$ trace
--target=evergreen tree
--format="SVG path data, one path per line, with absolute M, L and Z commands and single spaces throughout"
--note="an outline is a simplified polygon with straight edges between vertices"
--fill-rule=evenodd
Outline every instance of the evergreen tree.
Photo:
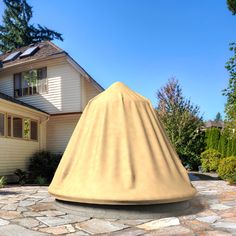
M 236 156 L 236 137 L 233 137 L 232 140 L 232 150 L 231 154 L 232 156 Z
M 228 8 L 232 13 L 234 16 L 236 13 L 236 0 L 227 0 L 227 4 Z
M 229 59 L 225 66 L 228 71 L 229 75 L 229 79 L 228 86 L 227 88 L 223 90 L 223 95 L 226 96 L 227 100 L 225 107 L 226 118 L 226 122 L 227 128 L 231 129 L 229 130 L 236 129 L 236 95 L 235 97 L 236 91 L 236 43 L 232 43 L 231 42 L 229 50 L 233 52 L 233 54 Z M 236 13 L 236 0 L 227 0 L 227 4 L 228 8 L 232 13 L 234 16 Z
M 219 111 L 216 115 L 215 120 L 213 121 L 219 122 L 217 121 L 222 121 L 222 117 L 220 112 Z
M 206 131 L 206 141 L 207 149 L 213 149 L 218 150 L 218 147 L 220 138 L 221 134 L 220 136 L 220 130 L 217 128 L 211 128 Z
M 3 17 L 2 22 L 4 22 L 0 26 L 0 51 L 3 52 L 10 50 L 16 49 L 16 48 L 43 41 L 56 39 L 63 40 L 61 33 L 56 32 L 38 24 L 37 27 L 30 23 L 32 16 L 32 7 L 28 4 L 26 0 L 3 0 L 6 7 Z
M 218 151 L 223 155 L 221 156 L 226 157 L 227 153 L 227 144 L 228 140 L 227 135 L 225 132 L 223 132 L 220 137 L 219 143 L 218 146 Z
M 227 148 L 227 152 L 226 156 L 228 157 L 232 156 L 232 139 L 230 139 L 232 138 L 228 139 Z

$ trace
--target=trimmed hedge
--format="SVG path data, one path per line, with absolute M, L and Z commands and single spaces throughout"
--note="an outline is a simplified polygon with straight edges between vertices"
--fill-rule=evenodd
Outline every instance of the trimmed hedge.
M 220 178 L 221 178 L 228 181 L 228 182 L 232 184 L 232 183 L 236 183 L 236 156 L 231 156 L 233 157 L 228 157 L 224 158 L 221 160 L 220 161 L 217 172 Z
M 201 153 L 201 162 L 203 171 L 216 171 L 218 168 L 219 163 L 221 158 L 222 158 L 222 154 L 216 150 L 212 149 L 209 149 Z

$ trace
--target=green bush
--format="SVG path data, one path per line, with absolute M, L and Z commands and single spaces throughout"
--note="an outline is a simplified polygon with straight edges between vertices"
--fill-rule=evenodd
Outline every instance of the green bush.
M 14 173 L 17 177 L 18 181 L 18 182 L 20 185 L 24 185 L 27 181 L 27 172 L 20 169 L 16 169 Z
M 216 171 L 218 168 L 219 163 L 222 156 L 222 154 L 216 150 L 213 149 L 209 149 L 201 153 L 201 163 L 203 171 Z
M 53 177 L 57 167 L 59 163 L 61 158 L 61 154 L 54 154 L 47 151 L 39 151 L 41 152 L 36 152 L 30 159 L 29 167 L 28 168 L 29 173 L 29 177 L 34 183 L 36 179 L 36 178 L 40 176 L 40 177 L 45 179 L 47 183 L 50 183 Z
M 6 184 L 6 179 L 3 175 L 1 178 L 0 176 L 0 188 L 3 188 Z
M 39 176 L 35 179 L 35 183 L 39 185 L 43 185 L 47 184 L 47 179 L 43 177 Z
M 219 164 L 217 172 L 220 178 L 221 178 L 228 181 L 228 182 L 232 184 L 232 183 L 236 183 L 236 156 L 231 156 L 233 157 L 227 157 L 222 159 Z

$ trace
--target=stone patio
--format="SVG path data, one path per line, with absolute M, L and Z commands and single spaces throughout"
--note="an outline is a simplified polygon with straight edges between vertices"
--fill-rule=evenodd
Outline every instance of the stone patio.
M 187 215 L 157 219 L 127 220 L 117 219 L 100 219 L 76 216 L 71 214 L 66 214 L 57 210 L 53 204 L 54 198 L 47 193 L 47 187 L 33 186 L 22 186 L 24 187 L 13 186 L 0 189 L 0 236 L 28 236 L 63 235 L 74 236 L 99 234 L 100 235 L 164 235 L 199 235 L 203 236 L 208 235 L 236 235 L 236 186 L 229 186 L 226 182 L 219 180 L 210 180 L 200 181 L 195 178 L 196 181 L 192 181 L 193 185 L 198 189 L 198 195 L 191 201 L 192 211 Z

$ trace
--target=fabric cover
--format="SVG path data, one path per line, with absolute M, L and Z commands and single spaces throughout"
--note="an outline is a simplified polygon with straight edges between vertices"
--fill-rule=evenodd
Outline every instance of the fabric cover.
M 117 82 L 94 98 L 87 105 L 74 131 L 55 174 L 52 182 L 49 187 L 49 192 L 58 199 L 62 200 L 85 203 L 106 204 L 122 204 L 126 205 L 139 204 L 147 204 L 177 202 L 192 198 L 196 192 L 195 188 L 190 183 L 186 170 L 182 165 L 161 124 L 149 100 L 131 90 L 122 83 Z

